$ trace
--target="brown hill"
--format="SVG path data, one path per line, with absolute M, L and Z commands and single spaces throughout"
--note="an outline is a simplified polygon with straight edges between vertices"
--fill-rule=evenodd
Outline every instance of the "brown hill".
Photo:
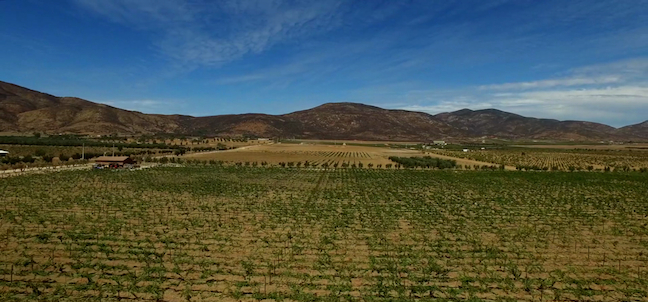
M 638 137 L 644 139 L 648 139 L 648 120 L 641 123 L 633 125 L 626 126 L 619 129 L 619 132 L 626 136 L 631 137 Z
M 530 118 L 493 109 L 475 111 L 466 109 L 437 115 L 401 110 L 389 110 L 367 105 L 352 103 L 329 103 L 310 109 L 282 115 L 248 114 L 195 117 L 176 115 L 157 115 L 125 110 L 76 98 L 54 96 L 0 81 L 0 132 L 43 132 L 50 133 L 123 134 L 168 133 L 206 135 L 247 135 L 263 137 L 278 137 L 324 139 L 397 140 L 429 140 L 447 138 L 465 138 L 489 136 L 514 139 L 598 140 L 603 139 L 625 140 L 648 139 L 648 122 L 618 129 L 598 123 Z
M 0 82 L 0 131 L 10 131 L 29 132 L 33 131 L 71 133 L 143 133 L 172 132 L 181 130 L 179 122 L 184 118 L 177 116 L 156 115 L 124 110 L 106 105 L 91 102 L 77 98 L 65 97 L 57 97 L 27 89 L 16 85 Z
M 188 122 L 185 131 L 185 133 L 230 136 L 237 136 L 242 135 L 264 137 L 285 137 L 291 135 L 299 125 L 295 125 L 295 121 L 278 116 L 263 114 L 241 114 L 237 115 L 226 115 L 202 117 L 197 117 Z
M 330 139 L 364 139 L 387 140 L 411 140 L 434 139 L 444 137 L 462 136 L 464 134 L 455 128 L 437 120 L 432 116 L 425 113 L 400 110 L 388 110 L 373 106 L 353 103 L 329 103 L 307 110 L 292 113 L 282 116 L 299 122 L 300 128 L 294 129 L 293 136 L 300 137 L 308 137 Z
M 463 109 L 455 112 L 436 114 L 435 118 L 464 131 L 472 136 L 492 136 L 504 138 L 519 139 L 523 138 L 532 139 L 549 139 L 578 140 L 623 139 L 624 137 L 618 133 L 616 128 L 609 126 L 597 123 L 577 121 L 560 121 L 552 119 L 540 119 L 527 117 L 494 109 L 476 110 Z

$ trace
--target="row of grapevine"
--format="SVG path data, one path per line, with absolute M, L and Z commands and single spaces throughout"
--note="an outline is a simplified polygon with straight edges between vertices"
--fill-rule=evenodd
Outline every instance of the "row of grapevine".
M 289 169 L 274 167 L 261 168 L 221 165 L 190 165 L 183 167 L 161 167 L 138 171 L 77 171 L 15 177 L 0 180 L 0 300 L 5 301 L 224 301 L 247 300 L 337 301 L 452 300 L 546 300 L 597 301 L 648 300 L 648 217 L 648 175 L 640 173 L 515 173 L 499 171 L 443 171 L 408 169 Z

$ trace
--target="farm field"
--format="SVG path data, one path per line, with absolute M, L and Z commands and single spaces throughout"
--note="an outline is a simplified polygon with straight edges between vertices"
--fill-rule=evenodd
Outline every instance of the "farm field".
M 0 149 L 9 151 L 12 156 L 21 156 L 34 155 L 40 152 L 55 157 L 60 154 L 64 154 L 68 156 L 71 156 L 75 154 L 80 154 L 84 151 L 90 154 L 106 154 L 111 155 L 113 150 L 117 153 L 147 154 L 147 153 L 154 154 L 165 151 L 171 153 L 170 149 L 137 148 L 123 148 L 97 147 L 85 147 L 85 148 L 73 146 L 35 146 L 13 145 L 0 145 Z
M 368 301 L 442 300 L 531 301 L 567 300 L 576 301 L 648 301 L 648 174 L 635 172 L 599 173 L 530 173 L 503 171 L 438 171 L 398 169 L 300 169 L 194 165 L 183 167 L 161 167 L 138 171 L 75 171 L 16 177 L 0 180 L 0 301 Z
M 360 140 L 328 140 L 306 139 L 300 139 L 298 140 L 286 140 L 289 142 L 303 142 L 311 144 L 333 144 L 340 145 L 344 144 L 349 145 L 364 145 L 379 146 L 402 145 L 416 145 L 421 143 L 418 141 L 382 141 Z
M 265 145 L 249 146 L 231 150 L 183 155 L 183 159 L 194 159 L 206 161 L 214 160 L 232 163 L 250 163 L 255 162 L 260 163 L 265 162 L 274 167 L 280 163 L 291 162 L 295 164 L 308 162 L 310 166 L 321 166 L 325 164 L 331 167 L 341 167 L 345 164 L 352 165 L 357 165 L 361 164 L 365 167 L 384 167 L 395 162 L 389 160 L 389 156 L 408 157 L 426 155 L 422 152 L 415 150 L 365 146 L 345 145 L 299 144 L 269 144 Z M 444 157 L 444 159 L 455 159 L 459 165 L 491 165 L 493 164 L 468 159 Z
M 607 169 L 634 170 L 648 169 L 648 151 L 616 150 L 576 150 L 542 149 L 512 148 L 514 149 L 504 149 L 472 150 L 469 152 L 463 152 L 459 150 L 432 150 L 433 154 L 474 160 L 505 165 L 519 169 L 532 170 L 559 170 L 563 171 L 584 170 L 603 170 Z
M 628 143 L 626 144 L 600 144 L 580 145 L 558 144 L 550 144 L 542 145 L 544 144 L 524 145 L 510 145 L 513 147 L 534 148 L 549 149 L 561 149 L 565 150 L 574 149 L 602 150 L 648 150 L 648 144 L 644 143 Z
M 315 166 L 321 165 L 327 163 L 331 166 L 337 163 L 339 165 L 345 163 L 354 164 L 363 163 L 363 165 L 373 164 L 374 166 L 392 163 L 388 158 L 390 156 L 411 156 L 420 155 L 421 153 L 414 150 L 409 150 L 356 146 L 329 145 L 311 144 L 270 144 L 258 146 L 249 146 L 223 152 L 214 152 L 199 154 L 191 154 L 184 157 L 187 158 L 205 160 L 218 160 L 226 162 L 266 162 L 271 165 L 275 165 L 281 162 L 300 162 L 304 163 L 308 161 L 310 165 Z

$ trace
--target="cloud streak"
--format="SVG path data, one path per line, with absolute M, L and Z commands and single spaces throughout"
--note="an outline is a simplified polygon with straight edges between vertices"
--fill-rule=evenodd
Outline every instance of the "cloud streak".
M 580 67 L 569 70 L 570 77 L 524 82 L 483 85 L 469 89 L 440 92 L 436 91 L 410 92 L 404 97 L 408 103 L 419 102 L 418 104 L 398 107 L 402 109 L 424 111 L 432 114 L 457 110 L 465 108 L 476 109 L 494 108 L 534 117 L 563 119 L 564 120 L 578 120 L 601 121 L 618 127 L 641 122 L 648 118 L 648 85 L 645 80 L 648 76 L 648 58 L 636 58 L 630 60 Z
M 557 90 L 511 93 L 504 95 L 477 95 L 450 98 L 427 104 L 399 106 L 398 109 L 421 111 L 433 114 L 444 112 L 449 112 L 467 108 L 475 110 L 481 109 L 494 108 L 527 116 L 542 118 L 550 118 L 566 120 L 600 121 L 618 127 L 642 122 L 648 118 L 645 114 L 648 110 L 648 88 L 644 87 L 626 86 L 608 89 L 576 90 Z
M 174 114 L 184 107 L 182 102 L 172 101 L 166 101 L 147 99 L 143 99 L 139 100 L 111 100 L 99 102 L 101 103 L 118 108 L 128 110 L 146 113 L 151 113 Z M 163 112 L 160 112 L 160 108 L 164 108 Z
M 113 22 L 154 33 L 157 37 L 154 43 L 164 54 L 183 63 L 210 66 L 218 66 L 238 59 L 248 54 L 258 54 L 282 43 L 293 43 L 307 37 L 330 31 L 342 25 L 342 18 L 344 11 L 340 9 L 341 1 L 303 1 L 295 3 L 286 1 L 261 1 L 251 0 L 210 2 L 206 1 L 152 0 L 131 1 L 125 0 L 73 0 L 82 8 L 107 18 Z
M 606 76 L 594 78 L 588 78 L 578 77 L 558 79 L 553 79 L 536 81 L 526 82 L 509 83 L 489 85 L 483 85 L 478 88 L 482 90 L 520 90 L 529 89 L 550 88 L 562 86 L 573 86 L 596 85 L 617 83 L 621 82 L 622 78 L 618 76 Z
M 457 110 L 465 108 L 478 109 L 495 108 L 529 116 L 570 120 L 591 120 L 605 122 L 617 127 L 641 122 L 648 119 L 648 85 L 648 58 L 635 58 L 615 62 L 585 66 L 571 69 L 565 72 L 570 75 L 566 77 L 544 79 L 535 81 L 482 85 L 477 87 L 465 89 L 461 91 L 431 92 L 426 97 L 418 97 L 417 100 L 436 98 L 435 101 L 401 107 L 407 109 L 436 113 Z

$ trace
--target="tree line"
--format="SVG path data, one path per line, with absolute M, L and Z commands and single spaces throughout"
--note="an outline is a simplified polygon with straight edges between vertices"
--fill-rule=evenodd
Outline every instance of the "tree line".
M 154 148 L 163 149 L 174 148 L 174 146 L 170 146 L 162 143 L 118 143 L 88 140 L 84 138 L 80 138 L 72 136 L 52 136 L 48 137 L 28 136 L 0 136 L 0 144 L 15 145 L 28 145 L 51 146 L 75 146 L 108 147 L 114 146 L 120 148 Z
M 448 169 L 454 168 L 458 165 L 455 160 L 447 160 L 438 158 L 434 158 L 429 156 L 419 157 L 402 157 L 392 156 L 388 159 L 399 164 L 405 168 L 427 168 Z

